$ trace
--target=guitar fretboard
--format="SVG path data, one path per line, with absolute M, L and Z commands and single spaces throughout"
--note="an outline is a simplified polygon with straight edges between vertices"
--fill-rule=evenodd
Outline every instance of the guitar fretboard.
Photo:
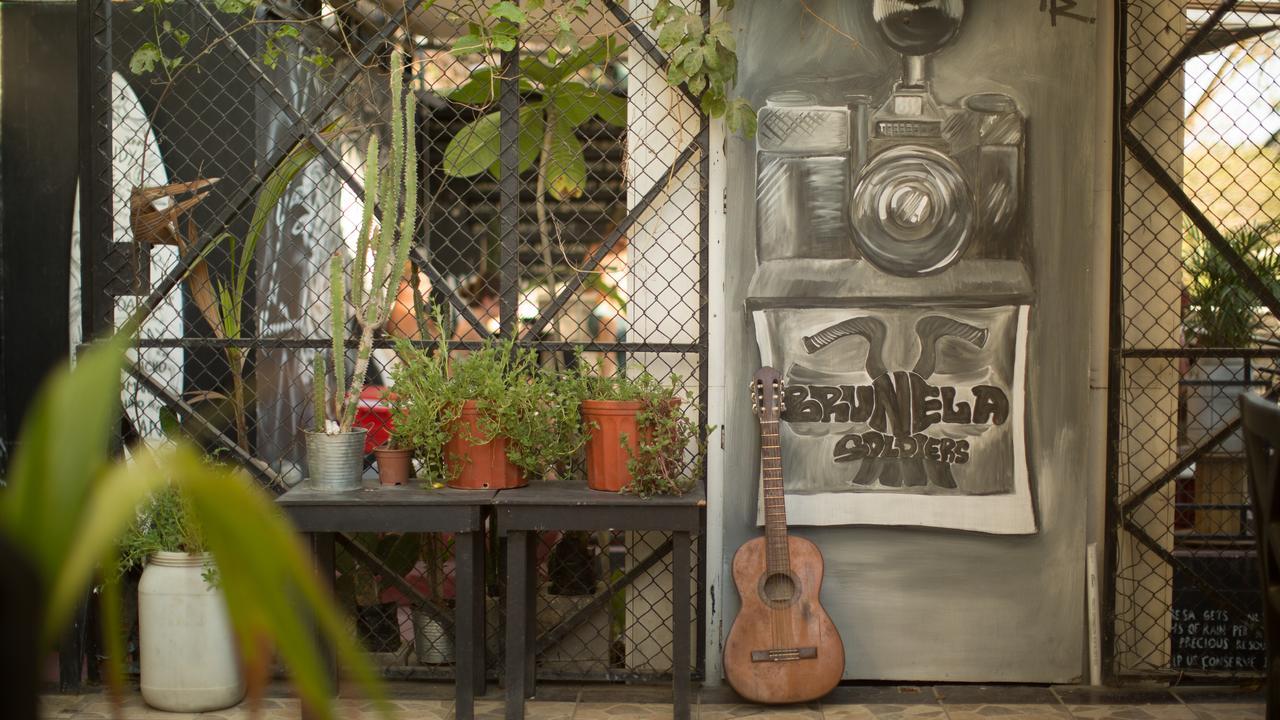
M 776 407 L 765 407 L 760 414 L 761 440 L 761 465 L 763 501 L 765 516 L 766 560 L 769 573 L 789 572 L 790 567 L 789 558 L 783 475 L 781 459 L 778 412 Z

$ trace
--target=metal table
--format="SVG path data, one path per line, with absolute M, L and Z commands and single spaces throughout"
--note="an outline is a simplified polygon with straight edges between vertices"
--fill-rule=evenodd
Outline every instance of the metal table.
M 449 532 L 455 535 L 455 631 L 456 717 L 460 720 L 471 720 L 474 712 L 474 697 L 485 692 L 484 635 L 484 516 L 495 495 L 495 491 L 442 489 L 424 490 L 416 484 L 384 487 L 367 480 L 363 489 L 345 492 L 318 491 L 301 484 L 279 497 L 277 501 L 299 530 L 308 535 L 321 579 L 332 583 L 334 578 L 334 543 L 336 533 L 375 532 L 397 532 L 412 533 Z M 337 668 L 330 652 L 327 658 L 336 690 Z
M 671 532 L 673 541 L 672 666 L 675 719 L 689 719 L 690 671 L 690 586 L 692 534 L 701 529 L 706 502 L 704 491 L 699 487 L 682 496 L 657 496 L 643 499 L 634 495 L 593 491 L 580 482 L 537 482 L 523 488 L 498 491 L 493 503 L 498 532 L 507 536 L 506 652 L 505 667 L 506 719 L 522 720 L 526 698 L 533 697 L 535 689 L 536 605 L 536 533 L 549 530 L 573 531 L 614 530 Z

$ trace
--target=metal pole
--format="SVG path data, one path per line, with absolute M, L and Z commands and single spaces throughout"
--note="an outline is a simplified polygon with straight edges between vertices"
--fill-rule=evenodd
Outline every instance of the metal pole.
M 1112 683 L 1116 674 L 1115 627 L 1116 615 L 1115 611 L 1119 513 L 1119 469 L 1120 399 L 1122 376 L 1123 313 L 1124 309 L 1123 289 L 1124 189 L 1124 147 L 1120 137 L 1122 108 L 1126 89 L 1127 0 L 1116 3 L 1114 24 L 1115 52 L 1113 83 L 1112 189 L 1110 275 L 1110 303 L 1106 459 L 1104 541 L 1101 578 L 1101 651 L 1103 667 L 1102 678 L 1104 683 Z
M 519 63 L 520 53 L 518 44 L 515 48 L 502 54 L 499 90 L 500 134 L 499 221 L 500 251 L 500 301 L 501 334 L 505 337 L 515 337 L 518 333 L 519 239 L 518 224 L 520 211 L 519 202 L 520 181 L 519 176 Z

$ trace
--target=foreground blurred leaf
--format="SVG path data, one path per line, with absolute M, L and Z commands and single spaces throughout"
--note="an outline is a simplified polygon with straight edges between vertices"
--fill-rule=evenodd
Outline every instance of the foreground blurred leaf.
M 121 366 L 132 334 L 123 332 L 83 353 L 73 371 L 59 371 L 43 385 L 22 429 L 5 488 L 0 493 L 0 533 L 34 564 L 46 602 L 41 647 L 52 646 L 97 571 L 114 572 L 120 538 L 146 498 L 165 483 L 175 483 L 187 498 L 216 563 L 244 663 L 247 668 L 265 668 L 273 648 L 290 669 L 301 697 L 321 717 L 333 717 L 330 681 L 309 618 L 334 648 L 339 664 L 352 674 L 385 717 L 390 715 L 379 680 L 315 576 L 301 542 L 269 497 L 242 472 L 211 465 L 185 445 L 156 452 L 136 447 L 130 460 L 108 463 L 107 450 L 119 398 Z M 119 618 L 119 595 L 113 585 L 102 595 L 105 619 Z M 108 637 L 107 647 L 114 647 L 110 677 L 120 678 L 119 637 Z

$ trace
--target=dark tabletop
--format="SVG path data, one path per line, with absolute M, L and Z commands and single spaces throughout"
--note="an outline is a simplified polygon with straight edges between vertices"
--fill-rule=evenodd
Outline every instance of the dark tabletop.
M 533 482 L 522 488 L 499 490 L 493 501 L 493 505 L 544 505 L 551 504 L 577 506 L 644 507 L 662 506 L 667 507 L 705 507 L 705 494 L 700 484 L 695 484 L 694 488 L 682 495 L 656 495 L 643 498 L 630 492 L 609 492 L 593 490 L 587 487 L 583 481 L 545 481 Z
M 595 529 L 696 531 L 700 528 L 701 514 L 706 504 L 704 489 L 698 486 L 681 496 L 659 495 L 643 498 L 631 493 L 616 493 L 591 490 L 581 481 L 532 482 L 524 488 L 500 490 L 492 502 L 501 530 L 590 530 Z
M 460 490 L 448 488 L 426 489 L 415 479 L 402 486 L 382 486 L 375 480 L 366 480 L 362 489 L 343 492 L 322 491 L 307 487 L 305 480 L 276 499 L 281 505 L 348 505 L 357 506 L 390 504 L 413 505 L 489 505 L 497 491 L 489 490 Z
M 277 498 L 277 503 L 290 516 L 299 531 L 316 533 L 343 532 L 475 532 L 483 529 L 483 518 L 495 495 L 493 490 L 424 489 L 416 481 L 402 486 L 382 486 L 374 480 L 365 482 L 363 489 L 340 492 L 315 490 L 301 484 Z

